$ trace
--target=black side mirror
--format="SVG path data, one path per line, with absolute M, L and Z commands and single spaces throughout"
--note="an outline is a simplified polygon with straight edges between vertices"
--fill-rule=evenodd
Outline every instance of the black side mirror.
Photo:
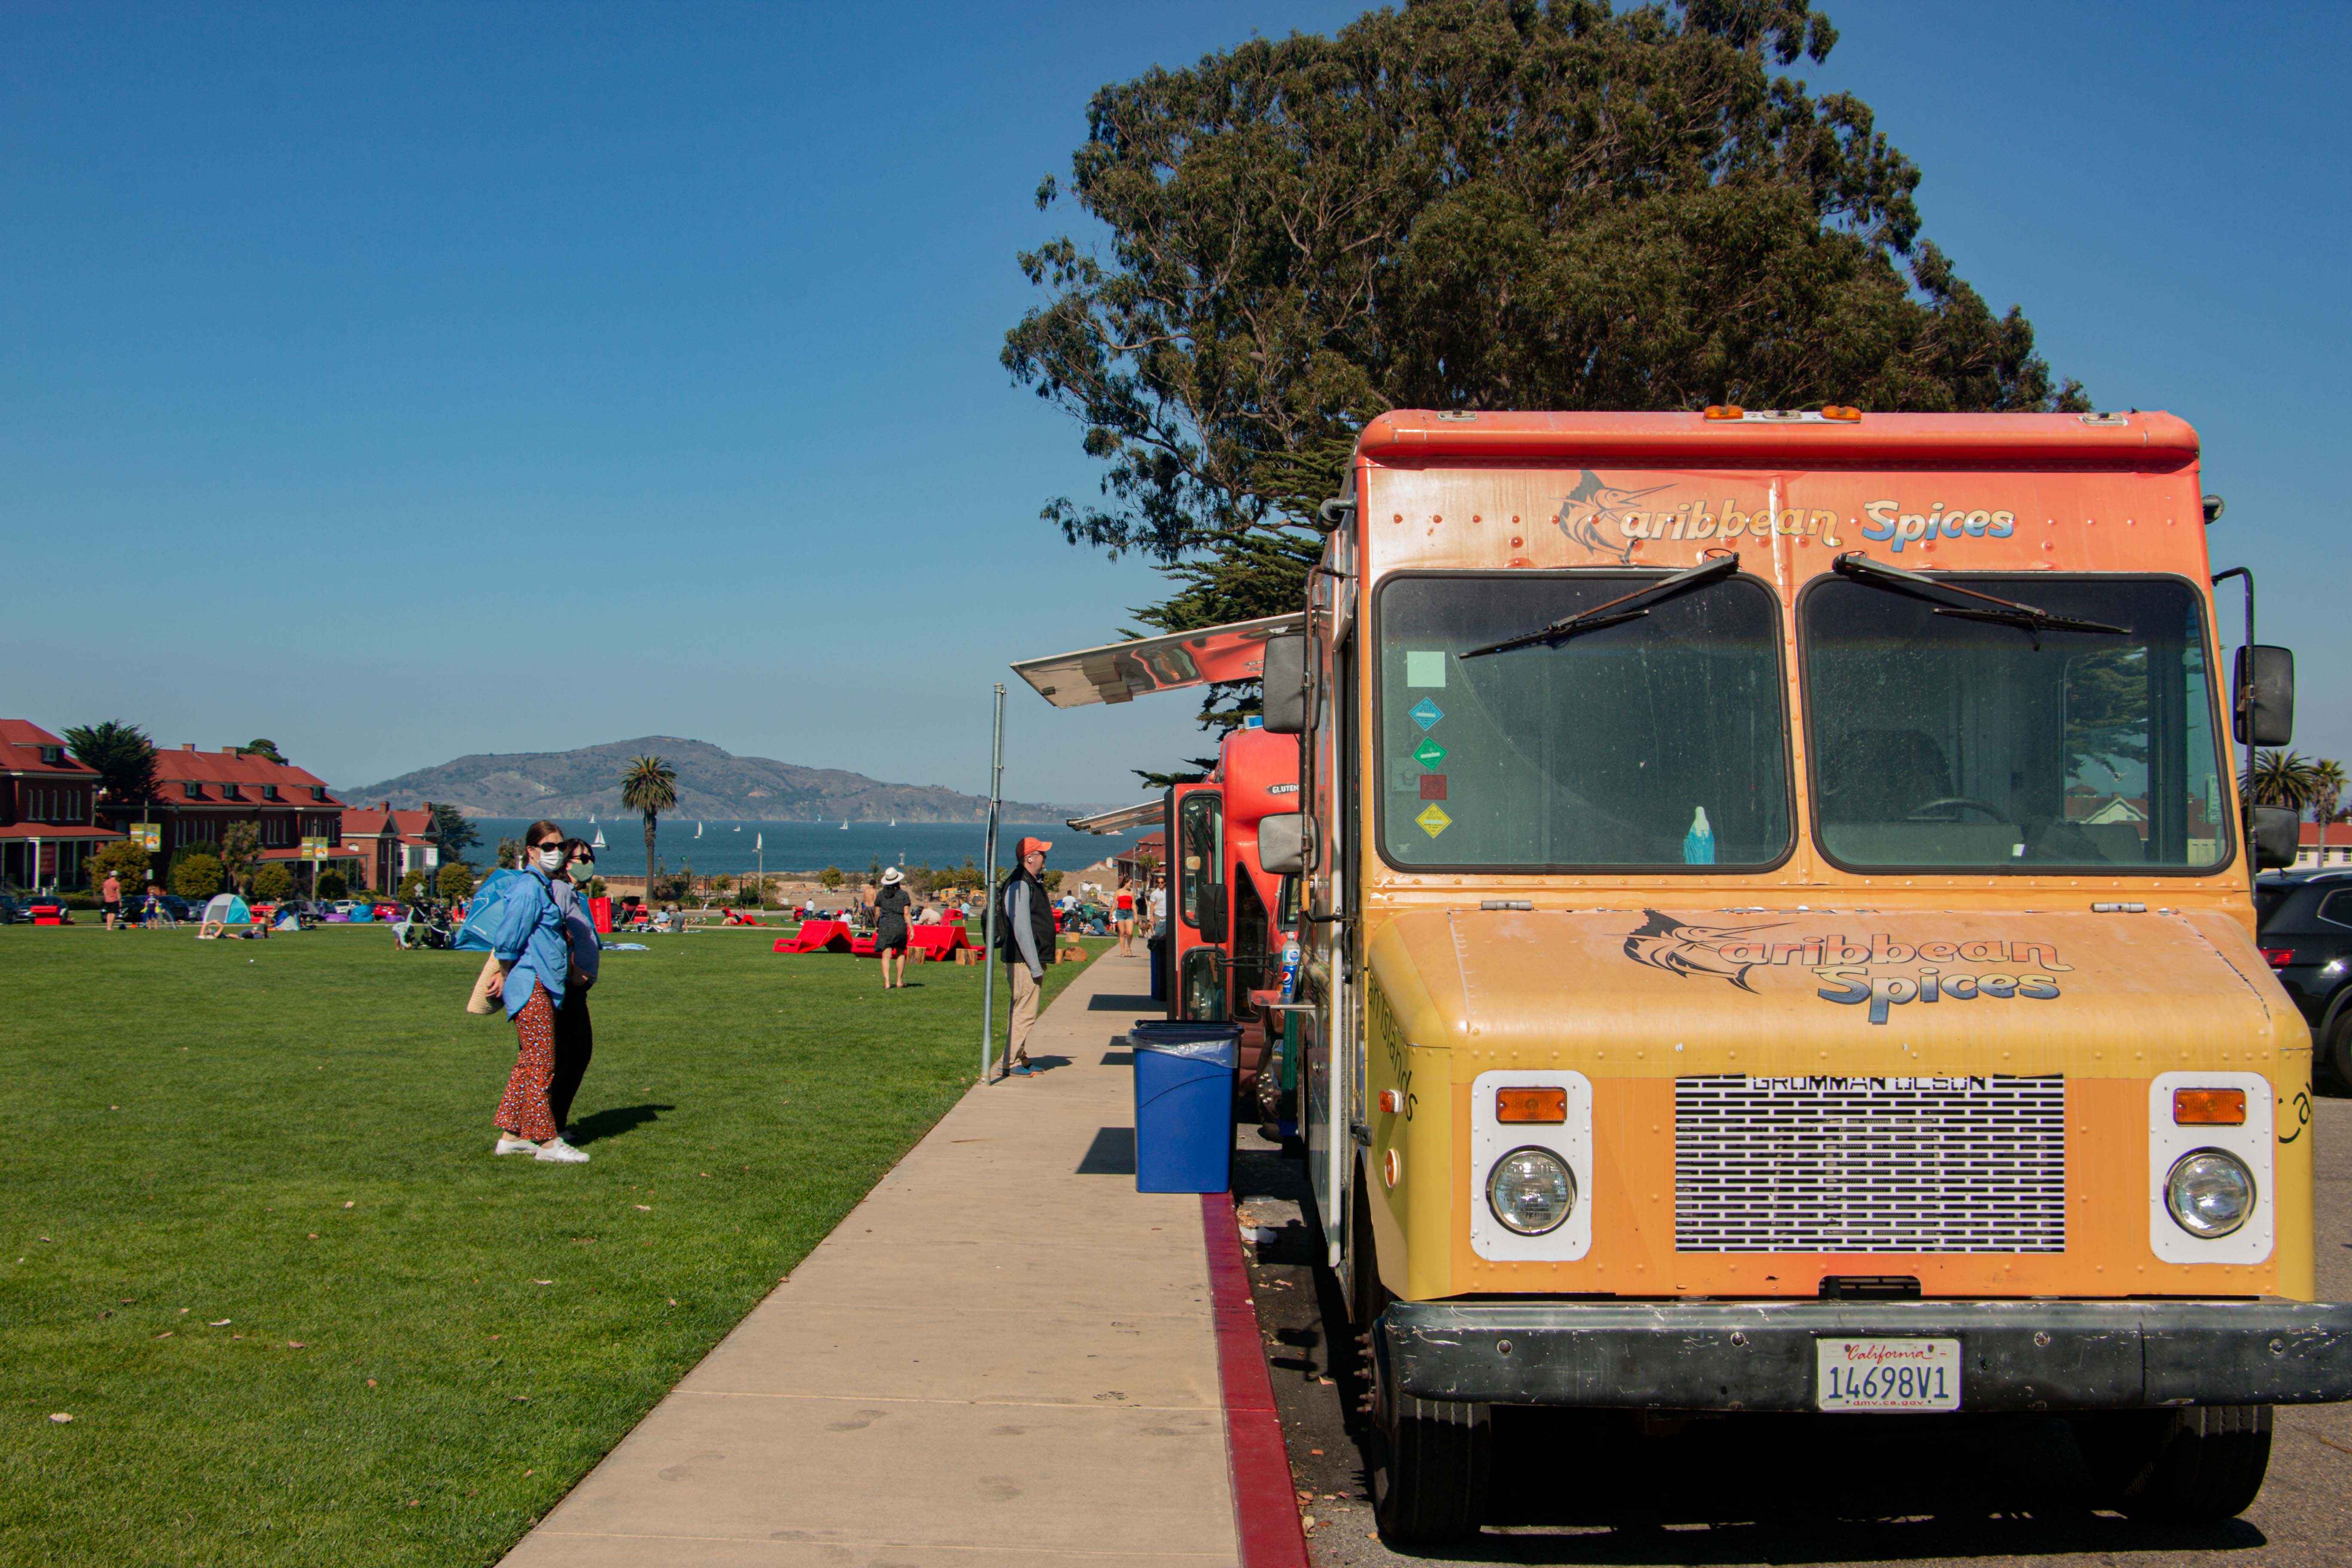
M 1300 734 L 1306 730 L 1308 714 L 1307 655 L 1308 639 L 1301 634 L 1275 637 L 1264 643 L 1262 666 L 1264 729 L 1273 734 Z
M 2233 728 L 2237 742 L 2269 747 L 2282 746 L 2291 742 L 2294 726 L 2294 653 L 2289 649 L 2274 646 L 2258 645 L 2239 648 L 2233 668 L 2232 689 L 2239 693 Z
M 1204 941 L 1221 943 L 1226 940 L 1228 932 L 1227 889 L 1223 884 L 1204 884 L 1199 889 L 1197 898 L 1198 928 Z
M 2257 870 L 2289 868 L 2294 864 L 2298 855 L 2301 821 L 2299 813 L 2287 807 L 2256 805 L 2252 808 L 2250 832 Z
M 1299 874 L 1308 869 L 1309 852 L 1313 838 L 1312 823 L 1302 813 L 1272 815 L 1259 820 L 1259 857 L 1262 871 L 1270 876 Z

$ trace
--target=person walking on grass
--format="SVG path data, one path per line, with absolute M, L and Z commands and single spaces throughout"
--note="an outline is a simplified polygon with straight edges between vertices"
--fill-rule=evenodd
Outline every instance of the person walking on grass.
M 877 924 L 875 952 L 881 963 L 885 988 L 903 988 L 907 952 L 910 942 L 908 916 L 913 900 L 903 884 L 903 872 L 896 866 L 884 869 L 880 887 L 875 895 L 873 908 Z M 892 978 L 892 961 L 895 953 L 898 967 L 896 982 Z
M 591 1157 L 562 1141 L 548 1097 L 554 1073 L 556 1017 L 573 966 L 570 935 L 553 890 L 554 879 L 567 866 L 566 837 L 559 825 L 543 820 L 534 823 L 525 836 L 524 870 L 504 885 L 502 900 L 490 922 L 491 949 L 503 968 L 485 988 L 492 1000 L 502 1000 L 518 1034 L 518 1058 L 494 1118 L 499 1134 L 493 1154 L 531 1152 L 539 1161 L 567 1163 L 586 1163 Z
M 593 1039 L 587 994 L 597 980 L 602 945 L 583 889 L 594 873 L 593 847 L 575 837 L 565 840 L 566 869 L 552 879 L 551 890 L 564 919 L 569 954 L 565 995 L 556 1010 L 553 1038 L 553 1064 L 548 1091 L 550 1115 L 560 1141 L 569 1125 L 569 1111 L 593 1053 Z
M 1024 836 L 1016 846 L 1017 865 L 999 891 L 999 949 L 1010 973 L 1012 1003 L 1009 1012 L 1008 1058 L 1012 1076 L 1031 1076 L 1033 1072 L 1026 1042 L 1036 1022 L 1045 966 L 1055 961 L 1056 931 L 1053 904 L 1042 879 L 1050 842 Z

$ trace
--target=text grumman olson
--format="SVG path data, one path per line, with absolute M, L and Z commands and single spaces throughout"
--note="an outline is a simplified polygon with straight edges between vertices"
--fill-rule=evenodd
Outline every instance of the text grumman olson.
M 2308 1031 L 2256 950 L 2231 741 L 2233 721 L 2280 742 L 2256 660 L 2241 700 L 2221 677 L 2194 433 L 2170 416 L 1858 416 L 1391 413 L 1364 431 L 1304 616 L 1023 666 L 1055 701 L 1109 700 L 1264 664 L 1268 730 L 1300 731 L 1305 810 L 1290 834 L 1263 824 L 1260 853 L 1308 879 L 1303 1107 L 1320 1215 L 1375 1352 L 1382 1530 L 1422 1540 L 1475 1529 L 1483 1508 L 1487 1411 L 1495 1403 L 1670 1412 L 2063 1412 L 2111 1500 L 2136 1511 L 2196 1518 L 2238 1512 L 2262 1484 L 2273 1405 L 2352 1397 L 2352 1308 L 2314 1304 Z

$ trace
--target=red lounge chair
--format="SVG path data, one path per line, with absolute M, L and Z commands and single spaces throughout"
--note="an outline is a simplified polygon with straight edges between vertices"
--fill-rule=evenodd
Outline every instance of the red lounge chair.
M 810 921 L 802 922 L 798 934 L 790 940 L 779 939 L 772 951 L 778 952 L 803 953 L 823 951 L 853 952 L 848 928 L 844 922 L 834 921 Z

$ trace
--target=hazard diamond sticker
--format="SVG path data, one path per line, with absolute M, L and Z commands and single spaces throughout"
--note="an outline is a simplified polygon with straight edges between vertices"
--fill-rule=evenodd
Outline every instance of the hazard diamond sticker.
M 1434 838 L 1447 827 L 1453 820 L 1441 805 L 1433 803 L 1425 807 L 1413 819 L 1430 837 Z
M 1424 737 L 1411 753 L 1425 769 L 1434 771 L 1448 754 L 1447 749 L 1431 737 Z
M 1444 718 L 1443 710 L 1433 701 L 1424 698 L 1409 710 L 1409 714 L 1425 732 Z

